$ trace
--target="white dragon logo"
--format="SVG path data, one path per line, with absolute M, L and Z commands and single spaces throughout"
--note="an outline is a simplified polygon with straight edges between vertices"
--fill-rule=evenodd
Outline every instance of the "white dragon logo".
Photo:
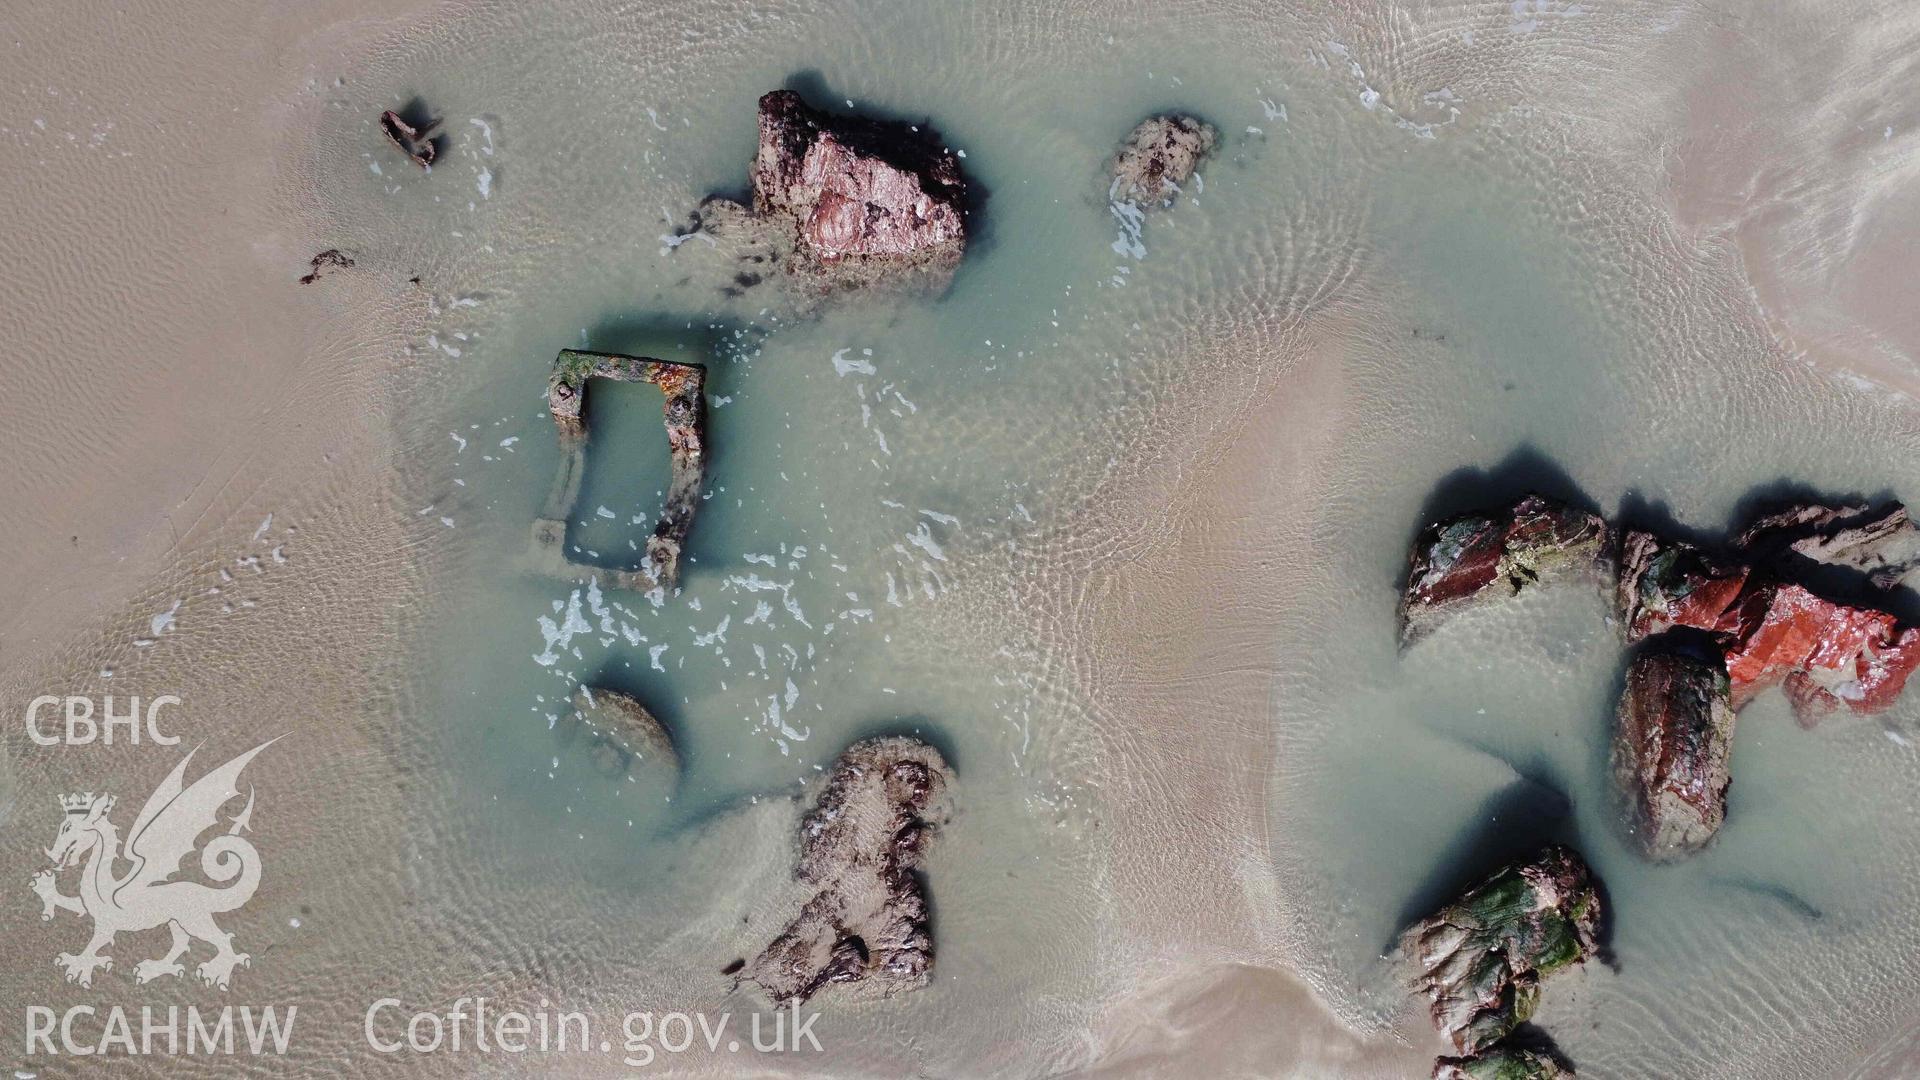
M 260 858 L 252 843 L 237 834 L 249 826 L 254 794 L 249 787 L 246 806 L 224 833 L 208 841 L 201 852 L 200 868 L 212 882 L 231 883 L 218 888 L 195 881 L 170 881 L 203 832 L 220 824 L 218 810 L 238 794 L 237 777 L 252 758 L 276 739 L 249 750 L 183 788 L 183 775 L 196 750 L 189 752 L 150 796 L 135 819 L 123 855 L 118 830 L 108 816 L 116 801 L 112 795 L 78 794 L 58 798 L 65 817 L 47 853 L 54 868 L 38 872 L 29 883 L 43 903 L 42 920 L 51 920 L 58 909 L 93 918 L 92 940 L 80 954 L 61 953 L 55 960 L 69 981 L 89 988 L 96 970 L 112 970 L 113 959 L 101 953 L 119 934 L 169 926 L 173 939 L 165 956 L 136 964 L 136 982 L 145 983 L 162 976 L 184 976 L 181 960 L 195 938 L 213 946 L 217 953 L 195 969 L 202 982 L 226 990 L 235 966 L 249 966 L 250 956 L 232 949 L 232 936 L 213 922 L 213 915 L 238 909 L 252 897 L 260 880 Z M 59 893 L 55 875 L 84 861 L 75 896 Z M 123 875 L 115 876 L 114 865 L 123 861 L 132 865 Z

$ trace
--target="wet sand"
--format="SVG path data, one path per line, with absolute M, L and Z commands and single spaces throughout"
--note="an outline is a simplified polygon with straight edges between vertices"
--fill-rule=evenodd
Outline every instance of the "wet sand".
M 957 819 L 929 863 L 944 939 L 939 983 L 918 997 L 830 1016 L 837 1072 L 1418 1076 L 1436 1051 L 1420 1019 L 1365 960 L 1384 943 L 1380 914 L 1426 867 L 1323 873 L 1349 803 L 1302 804 L 1352 761 L 1319 752 L 1344 663 L 1380 659 L 1365 649 L 1320 655 L 1334 628 L 1380 615 L 1410 507 L 1434 476 L 1543 437 L 1607 498 L 1658 475 L 1714 512 L 1775 466 L 1816 473 L 1839 452 L 1756 462 L 1734 476 L 1695 477 L 1703 447 L 1622 406 L 1623 425 L 1657 452 L 1610 457 L 1590 439 L 1530 429 L 1522 414 L 1575 415 L 1558 396 L 1526 386 L 1528 406 L 1467 415 L 1428 405 L 1486 387 L 1461 369 L 1525 383 L 1538 342 L 1513 315 L 1561 264 L 1486 275 L 1537 250 L 1493 238 L 1510 205 L 1458 226 L 1394 208 L 1418 203 L 1416 179 L 1353 168 L 1399 120 L 1473 132 L 1547 194 L 1522 208 L 1559 229 L 1539 246 L 1670 244 L 1671 290 L 1623 274 L 1591 286 L 1678 361 L 1633 368 L 1706 413 L 1723 404 L 1687 367 L 1764 388 L 1764 415 L 1817 430 L 1851 417 L 1867 434 L 1830 476 L 1877 476 L 1875 457 L 1911 447 L 1912 417 L 1881 391 L 1914 392 L 1916 331 L 1895 287 L 1908 222 L 1904 112 L 1860 113 L 1877 69 L 1912 42 L 1903 19 L 1832 39 L 1784 74 L 1757 63 L 1824 22 L 1817 12 L 1734 30 L 1653 10 L 1553 13 L 1529 30 L 1504 5 L 1262 19 L 1256 31 L 1186 13 L 1204 37 L 1249 39 L 1325 74 L 1325 83 L 1237 88 L 1249 127 L 1272 127 L 1278 158 L 1248 157 L 1247 172 L 1288 164 L 1283 98 L 1303 130 L 1336 131 L 1326 175 L 1382 183 L 1383 197 L 1356 200 L 1312 170 L 1250 227 L 1206 219 L 1202 205 L 1149 234 L 1166 291 L 1096 308 L 1107 324 L 1069 328 L 1146 364 L 1136 383 L 1067 390 L 1060 408 L 1096 433 L 1061 455 L 1061 511 L 1002 549 L 950 538 L 950 592 L 873 633 L 930 686 L 909 708 L 1019 698 L 981 676 L 1033 677 L 994 649 L 1031 649 L 1041 730 L 985 747 L 962 765 L 962 790 L 987 806 Z M 403 245 L 302 287 L 313 254 L 406 217 L 350 218 L 367 116 L 340 111 L 407 92 L 400 72 L 481 39 L 540 34 L 510 13 L 359 0 L 291 8 L 139 6 L 112 16 L 41 4 L 0 39 L 0 236 L 5 236 L 0 498 L 0 700 L 11 714 L 34 693 L 180 694 L 182 729 L 212 757 L 290 732 L 254 766 L 272 875 L 248 910 L 246 999 L 301 1004 L 303 1067 L 367 1058 L 356 1023 L 369 982 L 404 957 L 394 990 L 424 1004 L 479 991 L 529 1003 L 554 993 L 612 1024 L 621 1010 L 744 1007 L 716 971 L 782 920 L 793 788 L 757 758 L 695 828 L 633 860 L 611 801 L 544 794 L 493 815 L 494 788 L 464 783 L 502 717 L 433 683 L 459 667 L 422 645 L 465 587 L 445 567 L 493 566 L 496 540 L 439 524 L 460 491 L 409 425 L 466 407 L 430 380 L 447 342 L 424 346 L 452 287 L 411 288 Z M 0 757 L 0 871 L 40 866 L 59 792 L 111 787 L 133 804 L 172 756 L 141 747 L 43 749 L 9 720 Z M 1754 1007 L 1804 1045 L 1727 1051 L 1726 1075 L 1756 1075 L 1811 1048 L 1864 1055 L 1866 1075 L 1898 1075 L 1909 1063 L 1895 970 L 1861 988 L 1864 1020 L 1813 1015 L 1803 986 Z M 0 1002 L 84 1003 L 104 996 L 57 982 L 51 938 L 23 887 L 0 911 Z M 987 55 L 1027 37 L 1088 50 L 1139 13 L 1114 8 L 983 38 Z M 1776 132 L 1724 88 L 1848 82 Z M 699 193 L 740 124 L 702 137 L 657 186 L 682 204 Z M 1474 628 L 1519 665 L 1584 655 L 1585 637 L 1516 647 L 1511 623 Z M 1015 421 L 947 406 L 969 445 L 1040 445 Z M 1890 887 L 1832 921 L 1892 936 L 1907 922 Z M 433 266 L 515 301 L 516 271 L 461 254 Z M 1849 775 L 1886 782 L 1875 731 L 1822 752 Z M 911 311 L 845 331 L 913 342 L 956 329 Z M 1008 142 L 1072 146 L 1092 174 L 1105 136 L 1031 127 Z M 1592 1040 L 1600 1075 L 1645 1074 L 1613 1027 Z M 687 69 L 670 35 L 629 56 L 655 83 Z M 1432 755 L 1459 788 L 1441 807 L 1473 806 L 1486 763 L 1452 769 L 1454 749 Z M 1583 996 L 1631 1017 L 1637 985 L 1598 973 Z M 510 487 L 459 509 L 518 537 Z M 571 167 L 555 154 L 512 162 L 495 192 Z M 465 392 L 510 401 L 514 360 L 495 359 Z M 569 228 L 534 211 L 508 235 L 531 251 Z M 372 1058 L 369 1069 L 467 1075 L 471 1062 Z M 846 674 L 856 720 L 889 716 L 878 688 Z M 1541 324 L 1573 337 L 1588 315 L 1536 304 Z M 1380 504 L 1379 543 L 1348 548 L 1351 523 Z M 757 24 L 732 28 L 771 54 L 795 33 Z M 827 43 L 852 14 L 792 12 Z M 728 1074 L 738 1060 L 694 1055 L 675 1063 L 684 1074 Z M 579 801 L 586 855 L 552 842 Z M 624 101 L 622 139 L 668 126 Z M 1592 185 L 1555 185 L 1563 139 Z M 1542 135 L 1502 136 L 1537 107 L 1553 118 Z M 711 22 L 698 3 L 659 12 L 658 24 Z M 648 205 L 635 264 L 668 225 Z M 791 335 L 825 357 L 842 326 Z M 596 1075 L 600 1061 L 546 1061 L 543 1073 Z M 373 92 L 334 83 L 343 71 L 389 78 Z M 1567 383 L 1598 369 L 1576 357 L 1548 370 Z M 1080 785 L 1051 818 L 1034 794 Z M 713 748 L 732 730 L 690 705 Z M 1032 821 L 1071 836 L 1042 842 L 1015 832 Z M 1118 310 L 1153 328 L 1127 346 Z M 1338 896 L 1354 880 L 1381 883 L 1381 896 Z M 1328 582 L 1379 570 L 1380 588 Z M 218 1074 L 205 1059 L 154 1071 Z M 617 272 L 591 289 L 639 293 Z M 703 122 L 738 110 L 695 100 Z M 1414 829 L 1453 835 L 1466 815 Z M 1660 76 L 1708 57 L 1692 81 Z M 1770 167 L 1790 145 L 1814 158 Z M 1624 133 L 1657 122 L 1652 146 Z

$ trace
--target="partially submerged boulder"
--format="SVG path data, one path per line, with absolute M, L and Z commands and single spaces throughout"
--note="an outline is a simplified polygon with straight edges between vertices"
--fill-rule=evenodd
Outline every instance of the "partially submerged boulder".
M 1727 652 L 1727 670 L 1731 681 L 1733 706 L 1738 709 L 1768 686 L 1783 684 L 1799 722 L 1810 727 L 1822 716 L 1844 706 L 1857 713 L 1875 713 L 1890 707 L 1920 662 L 1920 629 L 1902 628 L 1892 614 L 1830 602 L 1797 585 L 1783 585 L 1770 591 L 1760 623 Z
M 803 1001 L 829 985 L 844 984 L 866 997 L 883 997 L 924 986 L 929 980 L 934 955 L 924 887 L 915 874 L 932 833 L 948 819 L 951 773 L 937 749 L 907 737 L 884 737 L 856 743 L 841 755 L 827 778 L 815 806 L 802 820 L 796 877 L 818 890 L 777 938 L 747 968 L 743 977 L 760 985 L 776 1002 Z
M 1864 505 L 1795 504 L 1760 517 L 1743 530 L 1737 545 L 1755 559 L 1776 559 L 1788 553 L 1820 564 L 1845 567 L 1863 572 L 1874 586 L 1887 590 L 1898 586 L 1920 571 L 1920 531 L 1904 506 L 1895 501 L 1877 509 Z
M 1414 542 L 1407 583 L 1400 604 L 1401 646 L 1418 641 L 1445 619 L 1475 604 L 1514 595 L 1533 584 L 1599 574 L 1607 564 L 1609 530 L 1601 516 L 1531 493 L 1510 507 L 1463 514 L 1425 527 Z
M 656 769 L 678 778 L 681 764 L 670 733 L 636 698 L 619 691 L 603 687 L 595 688 L 582 685 L 572 699 L 576 718 L 593 734 L 589 749 L 600 768 L 611 775 L 626 775 L 637 765 Z
M 1144 119 L 1129 135 L 1109 165 L 1112 178 L 1108 197 L 1115 202 L 1130 202 L 1150 207 L 1170 205 L 1217 143 L 1217 131 L 1211 124 L 1183 114 L 1165 114 Z
M 1431 1080 L 1572 1080 L 1576 1074 L 1549 1053 L 1502 1043 L 1481 1054 L 1463 1057 L 1444 1057 L 1437 1059 Z
M 1728 677 L 1720 657 L 1650 650 L 1631 662 L 1617 715 L 1612 754 L 1615 782 L 1625 801 L 1627 826 L 1645 855 L 1659 862 L 1679 858 L 1704 848 L 1724 822 L 1730 781 L 1729 762 L 1735 720 Z
M 759 103 L 760 142 L 751 170 L 752 208 L 716 196 L 702 205 L 694 225 L 753 264 L 736 274 L 733 289 L 757 285 L 769 270 L 781 271 L 802 296 L 814 298 L 851 290 L 944 292 L 966 250 L 968 186 L 955 153 L 941 145 L 932 128 L 831 114 L 808 107 L 796 93 L 783 90 L 764 94 Z
M 1414 925 L 1405 935 L 1404 946 L 1418 967 L 1417 985 L 1428 995 L 1432 1020 L 1458 1051 L 1472 1056 L 1493 1045 L 1534 1015 L 1542 980 L 1593 955 L 1602 904 L 1585 862 L 1570 849 L 1555 844 L 1528 862 L 1504 867 L 1467 892 L 1459 900 Z

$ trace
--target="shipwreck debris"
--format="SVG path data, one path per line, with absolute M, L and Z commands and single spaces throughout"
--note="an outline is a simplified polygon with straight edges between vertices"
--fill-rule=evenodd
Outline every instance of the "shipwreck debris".
M 1409 574 L 1400 604 L 1401 647 L 1415 643 L 1457 612 L 1487 601 L 1514 595 L 1531 585 L 1587 575 L 1599 576 L 1608 564 L 1608 526 L 1600 516 L 1536 494 L 1528 494 L 1509 507 L 1466 513 L 1426 526 L 1416 538 L 1410 558 Z
M 548 381 L 548 406 L 556 424 L 563 456 L 551 492 L 531 531 L 530 559 L 536 571 L 577 581 L 599 578 L 617 588 L 647 591 L 657 587 L 673 589 L 679 581 L 679 562 L 699 500 L 705 457 L 704 367 L 700 365 L 580 350 L 562 350 L 556 357 Z M 650 383 L 664 393 L 664 417 L 672 472 L 663 510 L 645 546 L 643 561 L 639 567 L 605 568 L 572 560 L 567 553 L 567 524 L 583 483 L 588 435 L 583 407 L 588 387 L 593 379 Z
M 387 138 L 411 160 L 424 169 L 430 169 L 437 156 L 433 133 L 439 124 L 439 119 L 431 120 L 417 127 L 410 123 L 397 111 L 387 110 L 381 114 L 380 126 Z
M 812 108 L 790 90 L 766 93 L 759 101 L 759 144 L 751 169 L 751 206 L 717 196 L 703 202 L 689 231 L 673 238 L 669 246 L 678 249 L 681 238 L 697 235 L 729 250 L 740 264 L 725 287 L 733 296 L 761 282 L 767 269 L 777 269 L 800 296 L 812 302 L 838 292 L 870 290 L 939 293 L 946 289 L 966 249 L 969 188 L 955 153 L 943 145 L 931 127 L 831 114 Z
M 1615 782 L 1625 802 L 1627 827 L 1644 854 L 1657 861 L 1669 861 L 1703 849 L 1724 823 L 1730 779 L 1729 762 L 1735 718 L 1724 660 L 1708 646 L 1706 655 L 1662 650 L 1644 651 L 1631 662 L 1617 715 L 1611 756 Z
M 925 889 L 916 873 L 931 836 L 948 819 L 952 774 L 938 750 L 916 740 L 897 736 L 865 740 L 850 747 L 837 759 L 812 810 L 802 819 L 795 877 L 818 890 L 780 934 L 750 964 L 742 977 L 761 986 L 775 1002 L 803 1001 L 830 985 L 843 984 L 862 997 L 881 997 L 920 988 L 930 980 L 934 954 Z
M 1447 907 L 1413 925 L 1403 937 L 1403 948 L 1417 967 L 1416 986 L 1427 994 L 1432 1022 L 1460 1053 L 1471 1056 L 1483 1053 L 1533 1016 L 1544 979 L 1585 961 L 1594 954 L 1602 904 L 1585 861 L 1569 848 L 1554 844 L 1529 861 L 1502 867 Z
M 1148 207 L 1170 206 L 1219 139 L 1215 127 L 1187 114 L 1163 114 L 1147 118 L 1134 128 L 1108 166 L 1112 177 L 1108 195 L 1113 202 L 1129 202 Z
M 298 283 L 304 285 L 313 284 L 330 269 L 349 269 L 355 266 L 355 261 L 337 249 L 329 249 L 316 254 L 310 261 L 310 272 L 298 279 Z

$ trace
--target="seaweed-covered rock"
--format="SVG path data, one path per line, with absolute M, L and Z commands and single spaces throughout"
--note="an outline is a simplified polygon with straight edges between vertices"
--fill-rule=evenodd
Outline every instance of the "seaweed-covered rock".
M 1735 718 L 1728 676 L 1718 656 L 1706 658 L 1675 652 L 1648 652 L 1636 657 L 1629 667 L 1617 717 L 1611 758 L 1616 784 L 1626 803 L 1628 828 L 1645 854 L 1661 862 L 1681 857 L 1704 848 L 1724 822 L 1730 777 L 1729 762 Z
M 693 227 L 742 262 L 726 289 L 736 294 L 763 281 L 769 271 L 780 271 L 802 296 L 814 299 L 845 290 L 944 291 L 966 250 L 968 186 L 955 155 L 929 127 L 830 114 L 808 107 L 796 93 L 783 90 L 766 93 L 759 101 L 759 146 L 751 169 L 752 207 L 716 197 L 704 202 Z
M 1769 592 L 1767 605 L 1757 626 L 1728 650 L 1727 663 L 1734 707 L 1738 709 L 1768 686 L 1783 683 L 1798 720 L 1810 727 L 1822 716 L 1844 706 L 1857 713 L 1874 713 L 1889 708 L 1920 661 L 1920 630 L 1900 627 L 1894 616 L 1875 610 L 1847 606 L 1824 599 L 1797 585 L 1783 585 Z
M 1752 558 L 1776 559 L 1788 553 L 1822 564 L 1847 567 L 1863 572 L 1879 588 L 1894 588 L 1920 570 L 1920 531 L 1904 506 L 1896 502 L 1876 509 L 1863 505 L 1796 504 L 1762 516 L 1743 529 L 1738 546 Z
M 1461 1053 L 1475 1054 L 1493 1045 L 1533 1015 L 1543 979 L 1587 959 L 1594 951 L 1601 904 L 1585 862 L 1571 849 L 1555 844 L 1530 861 L 1502 868 L 1450 905 L 1408 929 L 1403 945 L 1418 967 L 1417 985 L 1428 995 L 1433 1023 Z
M 1464 514 L 1425 527 L 1415 540 L 1407 583 L 1400 605 L 1402 647 L 1423 637 L 1445 619 L 1473 604 L 1516 594 L 1529 585 L 1584 575 L 1597 575 L 1606 567 L 1609 530 L 1601 516 L 1531 493 L 1510 507 Z
M 951 773 L 938 751 L 911 738 L 889 737 L 858 742 L 842 754 L 827 778 L 815 806 L 802 820 L 796 877 L 818 890 L 786 928 L 750 965 L 743 977 L 759 984 L 777 1002 L 805 1000 L 830 984 L 852 984 L 863 996 L 882 997 L 927 984 L 934 956 L 924 888 L 915 874 L 930 836 L 947 818 Z
M 1525 1048 L 1499 1044 L 1480 1054 L 1464 1057 L 1443 1057 L 1437 1060 L 1431 1080 L 1571 1080 L 1576 1074 L 1549 1054 Z
M 1148 118 L 1134 128 L 1110 164 L 1112 179 L 1108 197 L 1115 202 L 1131 202 L 1151 207 L 1169 205 L 1217 143 L 1217 131 L 1213 126 L 1188 115 L 1168 114 Z
M 1684 542 L 1667 540 L 1645 531 L 1628 532 L 1622 541 L 1617 598 L 1627 640 L 1631 643 L 1675 627 L 1687 627 L 1724 636 L 1741 637 L 1757 623 L 1766 601 L 1766 586 L 1751 582 L 1750 567 Z

